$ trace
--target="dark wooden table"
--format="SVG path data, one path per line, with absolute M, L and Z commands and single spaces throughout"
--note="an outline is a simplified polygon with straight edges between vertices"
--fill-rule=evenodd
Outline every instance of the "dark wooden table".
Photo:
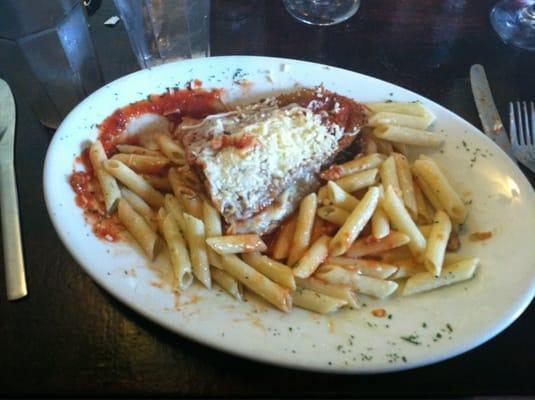
M 496 338 L 468 353 L 439 364 L 406 372 L 372 376 L 342 376 L 307 373 L 268 366 L 234 357 L 202 346 L 167 331 L 139 316 L 99 288 L 81 269 L 61 244 L 48 218 L 42 194 L 42 169 L 50 133 L 40 125 L 19 95 L 16 158 L 27 273 L 30 295 L 22 301 L 9 304 L 5 299 L 3 275 L 0 279 L 0 394 L 21 395 L 139 396 L 144 395 L 247 396 L 406 396 L 535 395 L 535 352 L 532 347 L 535 330 L 535 305 L 531 305 L 515 323 Z M 278 1 L 258 1 L 249 9 L 246 2 L 213 1 L 211 23 L 212 55 L 238 54 L 288 57 L 329 64 L 371 75 L 411 89 L 445 106 L 477 126 L 479 122 L 471 94 L 468 76 L 469 65 L 480 63 L 486 67 L 498 107 L 505 118 L 507 101 L 518 99 L 535 99 L 535 54 L 513 49 L 502 44 L 489 26 L 488 14 L 495 0 L 363 0 L 362 8 L 355 17 L 337 26 L 322 28 L 307 26 L 292 19 Z M 116 13 L 110 0 L 104 0 L 100 9 L 89 19 L 106 82 L 137 69 L 122 24 L 112 28 L 104 27 L 103 21 Z M 245 4 L 239 21 L 234 7 Z M 533 184 L 535 176 L 524 170 Z

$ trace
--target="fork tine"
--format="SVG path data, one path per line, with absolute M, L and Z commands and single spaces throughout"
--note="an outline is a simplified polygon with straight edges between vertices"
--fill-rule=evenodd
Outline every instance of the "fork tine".
M 525 132 L 525 138 L 526 140 L 524 144 L 529 145 L 531 141 L 531 131 L 528 119 L 527 101 L 523 101 L 522 105 L 523 107 L 523 113 L 522 113 Z
M 517 122 L 518 126 L 517 125 L 518 133 L 518 138 L 519 142 L 518 142 L 520 146 L 524 146 L 525 144 L 525 139 L 523 126 L 522 121 L 522 116 L 521 105 L 519 101 L 518 100 L 515 104 L 515 110 L 516 110 L 515 114 L 515 118 Z
M 510 134 L 511 145 L 515 147 L 518 146 L 517 129 L 515 119 L 515 113 L 514 104 L 513 102 L 509 102 L 509 112 Z

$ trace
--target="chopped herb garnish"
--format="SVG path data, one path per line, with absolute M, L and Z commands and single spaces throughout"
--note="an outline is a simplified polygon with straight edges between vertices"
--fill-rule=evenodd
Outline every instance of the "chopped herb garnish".
M 415 345 L 421 345 L 421 342 L 417 340 L 419 339 L 418 335 L 417 335 L 411 334 L 413 335 L 405 336 L 404 336 L 399 337 L 403 340 Z

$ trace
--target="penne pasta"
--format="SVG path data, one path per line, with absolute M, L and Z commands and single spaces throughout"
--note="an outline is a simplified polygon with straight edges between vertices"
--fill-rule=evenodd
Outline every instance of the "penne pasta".
M 410 277 L 406 283 L 402 295 L 404 296 L 411 295 L 435 289 L 455 283 L 470 279 L 473 277 L 479 264 L 479 258 L 473 257 L 447 266 L 443 268 L 441 275 L 437 277 L 432 273 L 428 271 L 418 273 Z
M 341 208 L 332 205 L 328 206 L 320 207 L 317 211 L 317 215 L 321 218 L 338 226 L 342 226 L 349 216 L 350 214 L 349 212 Z
M 117 153 L 110 159 L 119 161 L 123 163 L 136 172 L 139 173 L 155 174 L 163 170 L 169 163 L 169 159 L 159 156 L 154 156 L 134 154 Z
M 390 141 L 380 139 L 376 137 L 375 140 L 378 152 L 386 156 L 390 156 L 393 151 L 394 151 L 393 145 Z
M 383 125 L 393 125 L 417 129 L 424 130 L 430 126 L 434 119 L 429 114 L 425 115 L 412 115 L 386 111 L 380 111 L 375 113 L 369 118 L 368 123 L 369 126 L 375 127 Z
M 418 214 L 418 209 L 415 196 L 413 180 L 409 163 L 407 157 L 401 154 L 397 153 L 393 153 L 392 156 L 394 159 L 397 173 L 398 177 L 399 186 L 402 194 L 402 198 L 406 208 L 413 219 L 417 219 L 416 218 Z
M 332 202 L 330 200 L 328 197 L 328 191 L 327 186 L 324 185 L 318 189 L 317 198 L 318 196 L 318 202 L 319 204 L 328 205 Z
M 212 279 L 216 283 L 234 298 L 239 301 L 243 301 L 243 292 L 242 285 L 234 278 L 224 271 L 216 268 L 211 268 L 210 270 Z
M 347 192 L 354 192 L 361 189 L 366 188 L 373 185 L 377 182 L 378 168 L 373 168 L 371 169 L 351 174 L 343 177 L 335 181 L 338 186 Z
M 193 272 L 195 276 L 205 287 L 210 288 L 211 286 L 211 279 L 208 259 L 206 250 L 204 225 L 202 221 L 189 214 L 184 213 L 185 229 L 184 234 L 188 245 Z
M 157 227 L 157 223 L 156 214 L 144 200 L 139 196 L 133 192 L 128 189 L 123 187 L 120 192 L 122 197 L 126 200 L 135 211 L 142 216 L 153 230 L 156 231 Z
M 328 257 L 326 260 L 324 265 L 332 265 L 341 266 L 352 271 L 356 271 L 360 274 L 380 279 L 387 279 L 397 272 L 398 268 L 397 266 L 383 261 L 368 259 L 357 259 L 346 257 Z
M 161 193 L 157 191 L 151 186 L 140 176 L 122 162 L 115 160 L 107 160 L 102 164 L 108 173 L 109 173 L 131 190 L 142 198 L 151 206 L 157 208 L 162 207 L 164 198 Z
M 202 210 L 203 199 L 196 194 L 189 194 L 184 192 L 177 195 L 176 196 L 179 202 L 182 206 L 186 212 L 198 219 L 203 219 L 203 208 Z
M 385 237 L 389 234 L 390 230 L 390 225 L 386 214 L 380 204 L 379 204 L 376 209 L 372 216 L 371 222 L 372 236 L 376 239 L 381 239 Z
M 140 146 L 125 144 L 118 144 L 114 147 L 121 153 L 126 154 L 134 154 L 150 156 L 161 157 L 162 153 L 158 151 L 154 150 L 151 150 L 147 148 Z
M 191 286 L 193 280 L 192 267 L 188 251 L 187 250 L 186 243 L 182 235 L 174 217 L 172 214 L 166 214 L 161 225 L 161 230 L 164 238 L 167 244 L 171 264 L 176 281 L 177 280 L 179 289 L 184 290 Z
M 392 187 L 397 195 L 400 196 L 402 195 L 397 173 L 395 160 L 394 160 L 393 156 L 390 156 L 382 163 L 379 169 L 379 172 L 383 189 L 385 192 L 389 185 Z
M 89 158 L 95 174 L 99 182 L 101 190 L 103 195 L 107 213 L 109 214 L 115 211 L 119 198 L 120 200 L 121 195 L 119 187 L 114 176 L 107 172 L 103 166 L 102 163 L 107 160 L 106 154 L 101 142 L 98 140 L 92 144 L 89 150 Z
M 153 187 L 158 190 L 164 192 L 171 192 L 172 190 L 171 186 L 167 177 L 168 176 L 153 175 L 143 174 L 142 176 L 145 180 L 148 183 Z
M 342 164 L 336 164 L 331 166 L 320 174 L 321 179 L 330 181 L 339 179 L 343 177 L 354 173 L 379 167 L 380 164 L 387 158 L 382 154 L 374 152 L 373 154 L 363 155 Z
M 321 314 L 328 314 L 336 311 L 347 304 L 345 300 L 333 297 L 310 290 L 300 288 L 293 292 L 292 293 L 292 300 L 294 305 L 301 308 Z
M 174 196 L 170 194 L 166 194 L 164 198 L 164 207 L 167 213 L 172 214 L 177 222 L 181 232 L 186 232 L 186 225 L 184 217 L 184 211 L 182 207 L 178 201 Z
M 257 234 L 242 234 L 238 235 L 216 236 L 207 238 L 206 242 L 210 248 L 211 248 L 219 254 L 236 254 L 240 253 L 263 252 L 267 251 L 267 246 Z
M 205 226 L 205 233 L 207 237 L 221 236 L 223 232 L 222 231 L 221 219 L 217 211 L 206 199 L 203 203 L 203 222 Z M 207 252 L 209 263 L 212 266 L 221 269 L 223 269 L 222 261 L 221 260 L 220 255 L 215 252 L 212 248 L 208 247 Z
M 318 278 L 330 283 L 335 284 L 349 285 L 357 292 L 379 298 L 384 298 L 394 293 L 398 286 L 396 282 L 374 278 L 362 275 L 355 270 L 350 270 L 339 266 L 331 265 L 326 265 L 321 267 L 318 270 L 315 275 Z
M 276 260 L 282 260 L 287 258 L 289 254 L 290 245 L 295 232 L 296 221 L 296 217 L 292 216 L 289 220 L 284 223 L 282 227 L 279 231 L 276 237 L 273 248 L 272 253 L 272 257 Z
M 300 259 L 310 243 L 310 239 L 317 207 L 317 197 L 315 193 L 312 193 L 308 195 L 301 201 L 297 217 L 296 227 L 289 251 L 289 254 L 287 264 L 291 266 Z
M 330 201 L 334 206 L 339 207 L 349 212 L 353 211 L 359 202 L 359 200 L 344 190 L 338 185 L 333 181 L 329 181 L 326 186 L 327 195 Z
M 254 268 L 258 271 L 266 276 L 273 281 L 292 290 L 295 290 L 296 286 L 294 275 L 291 268 L 268 257 L 259 253 L 242 253 L 242 258 L 246 263 Z
M 425 267 L 420 263 L 419 263 L 413 258 L 406 258 L 398 260 L 391 262 L 397 267 L 397 271 L 389 278 L 392 279 L 400 279 L 407 278 L 416 274 L 422 272 L 426 271 Z
M 347 301 L 347 306 L 357 309 L 360 308 L 356 295 L 349 285 L 336 285 L 327 283 L 319 279 L 312 277 L 306 279 L 296 278 L 296 283 L 299 288 L 311 290 L 315 292 Z
M 442 207 L 436 209 L 443 208 L 453 221 L 457 223 L 462 224 L 466 218 L 467 210 L 463 202 L 434 161 L 427 159 L 424 160 L 420 159 L 414 162 L 413 170 L 414 174 L 429 187 L 427 190 L 432 192 Z M 427 196 L 426 190 L 423 186 L 422 189 Z
M 135 212 L 134 210 L 127 201 L 123 199 L 119 199 L 117 208 L 119 219 L 136 241 L 137 241 L 141 248 L 150 260 L 153 260 L 155 255 L 155 248 L 157 240 L 157 236 L 142 216 Z
M 385 196 L 382 203 L 384 209 L 395 228 L 405 234 L 410 238 L 410 242 L 408 244 L 409 248 L 415 257 L 418 259 L 422 256 L 426 246 L 426 241 L 416 225 L 411 218 L 400 199 L 396 194 L 390 185 L 385 192 Z
M 293 268 L 293 275 L 300 278 L 307 278 L 311 276 L 320 264 L 324 261 L 328 254 L 328 247 L 331 237 L 323 235 L 311 245 L 311 246 L 303 255 Z
M 186 164 L 184 148 L 167 135 L 162 134 L 157 136 L 156 140 L 160 149 L 166 156 L 170 160 L 174 163 L 178 165 L 184 165 Z
M 401 232 L 395 231 L 391 231 L 388 235 L 380 239 L 376 239 L 372 236 L 361 238 L 356 240 L 346 253 L 346 256 L 356 258 L 375 255 L 407 244 L 410 240 L 409 236 Z
M 231 254 L 222 256 L 223 265 L 226 272 L 251 290 L 282 311 L 286 312 L 290 312 L 292 307 L 292 299 L 288 290 L 281 287 L 250 266 L 235 255 Z
M 423 147 L 439 147 L 443 142 L 445 138 L 441 135 L 436 133 L 423 130 L 391 125 L 382 125 L 374 128 L 373 132 L 374 136 L 380 139 L 387 140 L 394 142 Z
M 432 273 L 436 276 L 440 276 L 446 250 L 447 245 L 452 228 L 451 221 L 448 215 L 444 211 L 440 210 L 436 212 L 436 213 L 427 238 L 427 244 L 424 255 L 424 265 L 428 271 Z
M 338 231 L 334 237 L 330 242 L 329 247 L 330 254 L 335 256 L 343 254 L 348 250 L 372 216 L 377 206 L 380 192 L 377 187 L 371 187 L 363 198 L 352 212 L 344 224 Z
M 390 112 L 409 115 L 418 116 L 424 116 L 429 115 L 434 118 L 433 114 L 424 106 L 419 102 L 378 102 L 376 103 L 367 103 L 366 105 L 369 109 L 375 113 L 382 112 Z
M 431 208 L 424 196 L 419 184 L 417 182 L 417 178 L 413 178 L 413 185 L 414 191 L 417 207 L 418 213 L 418 217 L 425 223 L 431 223 L 433 214 Z

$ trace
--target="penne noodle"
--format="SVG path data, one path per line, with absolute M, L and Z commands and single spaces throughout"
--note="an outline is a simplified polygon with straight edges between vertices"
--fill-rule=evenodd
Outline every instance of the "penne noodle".
M 338 186 L 347 192 L 354 192 L 361 189 L 366 188 L 370 186 L 375 184 L 377 180 L 378 170 L 376 167 L 371 169 L 354 173 L 343 177 L 335 181 Z
M 318 197 L 318 203 L 321 204 L 325 205 L 329 205 L 331 202 L 328 196 L 328 190 L 326 186 L 324 185 L 318 189 L 317 195 Z
M 361 238 L 356 240 L 346 253 L 347 257 L 357 258 L 367 256 L 376 255 L 385 251 L 399 247 L 409 243 L 410 239 L 406 234 L 396 231 L 391 231 L 388 235 L 380 239 L 376 239 L 372 236 Z
M 227 254 L 222 257 L 223 265 L 226 272 L 254 292 L 279 309 L 285 312 L 291 311 L 292 305 L 292 299 L 288 290 L 281 287 L 250 266 L 235 255 Z
M 184 213 L 185 229 L 184 233 L 188 246 L 194 275 L 205 287 L 210 288 L 211 286 L 211 279 L 208 259 L 206 250 L 204 225 L 202 221 L 189 214 Z
M 186 228 L 186 225 L 184 217 L 184 211 L 182 207 L 178 201 L 174 196 L 170 194 L 166 194 L 164 200 L 164 207 L 167 212 L 173 215 L 178 224 L 179 227 L 182 232 L 185 232 Z
M 188 251 L 187 250 L 186 243 L 172 214 L 166 214 L 161 225 L 162 234 L 167 244 L 171 265 L 180 290 L 184 290 L 191 286 L 193 280 L 192 267 Z
M 157 136 L 156 140 L 160 149 L 166 156 L 170 160 L 174 163 L 178 165 L 186 165 L 185 153 L 183 148 L 169 136 L 164 134 L 162 134 Z
M 153 230 L 156 231 L 157 227 L 157 221 L 156 214 L 144 200 L 136 194 L 128 189 L 123 187 L 120 192 L 122 197 L 126 200 L 135 211 L 142 216 Z
M 146 182 L 148 183 L 157 190 L 165 192 L 171 192 L 172 190 L 171 186 L 167 177 L 168 176 L 152 175 L 144 174 L 142 175 Z
M 383 209 L 379 204 L 376 209 L 372 217 L 371 222 L 372 236 L 376 239 L 381 239 L 385 237 L 389 234 L 390 230 L 390 225 L 386 214 Z
M 397 153 L 393 153 L 392 156 L 394 159 L 397 173 L 398 177 L 399 186 L 402 194 L 402 198 L 406 208 L 413 219 L 417 219 L 416 218 L 418 214 L 418 209 L 415 196 L 413 180 L 409 163 L 407 157 L 401 154 Z
M 359 202 L 359 200 L 344 190 L 338 185 L 333 181 L 328 181 L 326 188 L 328 197 L 332 205 L 339 207 L 349 212 L 353 211 Z
M 138 173 L 143 173 L 154 174 L 159 172 L 163 170 L 169 163 L 169 159 L 159 156 L 154 156 L 133 154 L 129 154 L 117 153 L 110 159 L 119 161 L 123 163 L 133 170 Z
M 356 295 L 349 285 L 336 285 L 327 283 L 319 279 L 312 277 L 306 279 L 296 278 L 296 283 L 299 288 L 311 290 L 315 292 L 347 301 L 347 306 L 357 309 L 361 307 L 358 303 Z
M 427 238 L 427 244 L 424 255 L 424 265 L 428 271 L 432 273 L 436 276 L 440 276 L 446 250 L 447 245 L 452 228 L 451 221 L 448 215 L 444 211 L 440 210 L 436 212 L 430 232 Z
M 222 233 L 222 228 L 220 216 L 216 209 L 206 200 L 203 203 L 203 222 L 205 226 L 205 231 L 206 237 L 221 236 L 223 232 Z M 222 261 L 221 260 L 220 255 L 215 252 L 212 248 L 208 247 L 207 252 L 209 263 L 212 266 L 221 269 L 223 269 Z
M 317 211 L 317 215 L 321 218 L 338 226 L 342 226 L 349 216 L 350 214 L 349 212 L 341 208 L 334 206 L 326 206 L 320 207 Z
M 277 234 L 273 248 L 272 253 L 272 257 L 276 260 L 282 260 L 287 258 L 288 256 L 291 242 L 294 235 L 296 223 L 296 218 L 294 214 L 289 220 L 284 223 L 282 227 Z
M 442 207 L 436 209 L 443 208 L 453 221 L 457 223 L 462 224 L 466 218 L 467 212 L 466 207 L 447 179 L 434 161 L 427 159 L 424 160 L 420 159 L 415 161 L 413 168 L 414 174 L 429 187 L 429 190 L 435 195 Z M 422 186 L 422 190 L 427 194 L 426 189 Z
M 392 279 L 400 279 L 409 277 L 414 275 L 420 272 L 426 271 L 425 267 L 421 264 L 417 262 L 414 258 L 407 258 L 398 260 L 392 262 L 398 268 L 396 272 L 389 278 Z
M 430 115 L 424 115 L 422 116 L 403 114 L 395 112 L 385 111 L 380 111 L 375 113 L 369 118 L 368 123 L 369 126 L 376 127 L 382 125 L 393 125 L 406 127 L 411 128 L 424 130 L 428 128 L 434 120 Z
M 378 150 L 377 145 L 375 141 L 375 138 L 371 132 L 366 134 L 364 130 L 362 137 L 362 153 L 365 155 L 378 154 Z
M 234 298 L 239 301 L 243 301 L 243 292 L 242 285 L 234 278 L 224 271 L 216 268 L 211 268 L 210 271 L 212 279 L 216 283 Z
M 267 250 L 267 246 L 257 234 L 242 234 L 238 235 L 216 236 L 205 239 L 208 246 L 221 255 L 226 254 L 251 253 L 252 252 L 264 252 Z
M 382 203 L 384 209 L 395 228 L 405 234 L 410 238 L 410 242 L 408 244 L 410 250 L 417 259 L 421 257 L 426 247 L 426 241 L 416 225 L 411 218 L 400 199 L 396 194 L 390 185 L 385 192 L 385 196 Z
M 346 257 L 331 257 L 326 258 L 324 265 L 330 265 L 341 266 L 349 270 L 358 272 L 359 274 L 381 279 L 387 279 L 397 272 L 398 268 L 397 266 L 383 261 L 368 259 L 358 259 Z
M 345 253 L 353 243 L 370 219 L 374 212 L 377 206 L 380 192 L 377 187 L 370 187 L 367 193 L 352 212 L 344 224 L 338 231 L 334 237 L 330 242 L 329 247 L 329 251 L 331 255 L 337 256 Z
M 309 245 L 315 216 L 317 207 L 317 197 L 315 193 L 312 193 L 308 195 L 301 201 L 297 217 L 296 227 L 289 251 L 289 254 L 287 263 L 290 267 L 297 262 L 302 256 L 306 249 Z
M 349 285 L 357 292 L 379 298 L 384 298 L 394 293 L 398 286 L 396 282 L 384 280 L 362 275 L 357 270 L 351 270 L 335 265 L 324 265 L 316 272 L 315 276 L 320 279 L 333 284 Z
M 138 243 L 149 259 L 153 261 L 155 254 L 155 248 L 157 240 L 157 236 L 142 216 L 135 212 L 134 210 L 127 201 L 123 199 L 119 199 L 118 204 L 118 215 L 119 219 L 133 237 Z
M 409 115 L 418 116 L 424 116 L 429 115 L 434 118 L 433 114 L 424 106 L 419 102 L 378 102 L 376 103 L 367 103 L 366 105 L 371 111 L 375 113 L 382 112 L 390 112 Z
M 431 223 L 433 214 L 431 208 L 423 194 L 423 193 L 417 181 L 417 178 L 413 178 L 413 185 L 416 202 L 417 205 L 418 215 L 425 223 Z
M 294 276 L 301 278 L 307 278 L 311 276 L 318 267 L 325 259 L 328 255 L 328 247 L 331 237 L 324 235 L 315 241 L 296 264 L 293 269 Z
M 157 191 L 151 186 L 140 176 L 122 162 L 115 160 L 107 160 L 102 164 L 108 173 L 112 175 L 127 187 L 146 201 L 151 206 L 157 208 L 162 207 L 164 198 L 161 193 Z
M 378 152 L 386 156 L 390 156 L 393 151 L 394 151 L 392 143 L 388 141 L 380 139 L 376 137 L 375 140 Z
M 476 257 L 460 261 L 454 264 L 449 265 L 443 268 L 441 275 L 437 277 L 432 273 L 428 271 L 418 273 L 410 277 L 406 283 L 402 295 L 405 296 L 427 291 L 470 279 L 473 277 L 479 264 L 479 259 Z
M 398 196 L 402 195 L 397 173 L 395 160 L 394 160 L 393 156 L 390 156 L 382 163 L 379 169 L 379 174 L 381 179 L 382 187 L 385 192 L 388 186 L 392 186 L 395 192 Z
M 330 181 L 339 179 L 343 177 L 354 173 L 379 167 L 379 165 L 386 159 L 385 155 L 374 152 L 376 153 L 360 156 L 346 163 L 331 166 L 320 174 L 321 179 Z
M 301 308 L 321 314 L 328 314 L 336 311 L 346 305 L 348 302 L 342 299 L 333 297 L 313 291 L 312 290 L 300 288 L 293 292 L 292 293 L 292 300 L 294 305 Z
M 179 202 L 182 206 L 186 212 L 198 219 L 203 219 L 203 208 L 202 210 L 203 199 L 199 196 L 195 194 L 191 195 L 186 193 L 180 193 L 176 196 Z
M 266 256 L 259 253 L 242 253 L 242 259 L 248 264 L 258 271 L 263 274 L 276 283 L 288 288 L 291 290 L 295 290 L 296 286 L 294 275 L 291 268 L 274 260 L 273 260 Z
M 377 138 L 410 145 L 424 147 L 438 147 L 443 143 L 444 139 L 443 135 L 423 130 L 391 125 L 382 125 L 374 128 L 373 133 Z
M 412 253 L 407 245 L 402 246 L 398 247 L 379 253 L 373 256 L 385 262 L 393 263 L 399 260 L 405 259 L 413 257 Z
M 120 190 L 115 178 L 104 169 L 102 163 L 107 160 L 106 154 L 101 142 L 98 140 L 92 144 L 89 150 L 89 156 L 92 167 L 99 182 L 101 190 L 103 195 L 107 213 L 109 214 L 116 210 L 118 201 L 121 196 Z
M 395 151 L 400 154 L 405 155 L 403 156 L 408 157 L 409 152 L 408 145 L 407 145 L 403 143 L 392 142 L 392 145 Z
M 151 150 L 141 146 L 132 145 L 124 144 L 118 144 L 114 147 L 121 153 L 126 154 L 136 154 L 150 156 L 161 157 L 162 153 L 158 151 L 154 150 Z

